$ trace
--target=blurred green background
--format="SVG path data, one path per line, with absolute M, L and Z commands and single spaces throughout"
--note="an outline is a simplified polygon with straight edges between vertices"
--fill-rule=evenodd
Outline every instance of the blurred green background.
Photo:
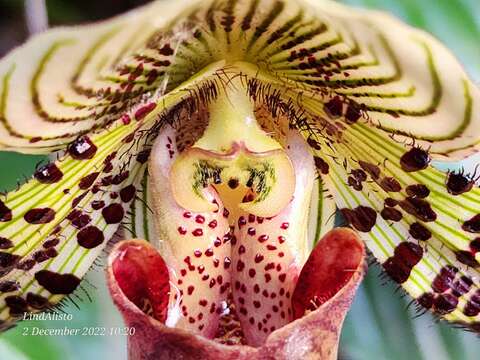
M 352 309 L 347 318 L 342 338 L 340 358 L 347 360 L 401 360 L 405 359 L 412 360 L 469 360 L 480 359 L 480 341 L 476 336 L 443 324 L 436 324 L 433 318 L 427 314 L 417 318 L 414 306 L 408 306 L 410 301 L 392 284 L 383 279 L 377 266 L 372 266 L 367 277 L 358 293 Z M 22 336 L 23 327 L 61 328 L 94 327 L 109 327 L 122 326 L 121 320 L 112 304 L 105 286 L 102 266 L 90 272 L 84 285 L 93 301 L 89 301 L 87 296 L 80 291 L 72 303 L 67 303 L 64 311 L 73 314 L 73 320 L 66 322 L 60 321 L 24 322 L 11 331 L 0 335 L 0 360 L 69 360 L 86 359 L 119 360 L 126 359 L 126 339 L 121 337 L 72 337 L 66 336 L 50 337 Z M 411 24 L 433 33 L 454 51 L 470 73 L 478 82 L 480 78 L 480 0 L 344 0 L 342 2 L 357 6 L 387 10 Z M 73 24 L 102 19 L 147 2 L 149 0 L 46 0 L 50 25 Z M 26 39 L 29 33 L 25 24 L 23 0 L 0 0 L 0 56 Z M 0 190 L 12 189 L 25 175 L 29 176 L 42 157 L 21 155 L 9 153 L 0 153 Z M 455 166 L 464 165 L 471 168 L 478 162 L 476 158 Z

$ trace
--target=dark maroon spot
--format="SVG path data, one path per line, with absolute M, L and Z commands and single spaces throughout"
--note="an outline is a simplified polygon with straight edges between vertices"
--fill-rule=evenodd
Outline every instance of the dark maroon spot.
M 429 154 L 424 150 L 420 148 L 414 147 L 403 155 L 400 160 L 400 163 L 403 170 L 407 172 L 413 172 L 423 170 L 427 168 L 431 160 Z
M 106 164 L 105 165 L 105 166 L 103 170 L 104 173 L 110 173 L 113 169 L 113 165 L 112 163 L 108 163 Z
M 67 219 L 71 221 L 75 219 L 81 215 L 82 213 L 82 211 L 77 209 L 73 210 L 66 216 L 66 220 Z
M 111 185 L 113 177 L 110 175 L 106 176 L 101 179 L 101 185 L 103 186 L 107 186 Z
M 228 186 L 232 189 L 236 189 L 239 185 L 239 180 L 235 178 L 230 178 L 228 182 Z
M 142 163 L 140 164 L 144 164 L 148 161 L 151 151 L 149 148 L 148 150 L 144 150 L 138 153 L 136 158 L 138 162 Z
M 470 248 L 473 253 L 475 253 L 480 252 L 480 238 L 475 238 L 470 244 Z
M 452 285 L 452 292 L 455 296 L 459 297 L 467 293 L 470 289 L 473 283 L 472 279 L 466 276 L 462 276 L 461 278 L 455 281 Z
M 336 96 L 324 105 L 324 108 L 329 115 L 334 118 L 340 117 L 343 113 L 343 103 L 342 99 L 338 96 Z
M 443 267 L 433 280 L 432 285 L 432 289 L 437 293 L 443 293 L 450 289 L 452 286 L 453 281 L 458 270 L 458 269 L 452 266 L 448 265 Z
M 472 301 L 468 301 L 465 306 L 463 312 L 466 316 L 468 316 L 472 317 L 477 316 L 480 312 L 480 303 L 479 303 Z
M 102 214 L 107 224 L 116 224 L 121 222 L 124 216 L 124 212 L 123 207 L 119 204 L 115 203 L 109 205 L 102 210 Z
M 78 229 L 80 229 L 88 225 L 88 224 L 91 220 L 89 215 L 85 214 L 84 214 L 79 210 L 73 210 L 69 215 L 68 213 L 67 219 L 70 220 L 71 224 Z
M 230 241 L 232 245 L 235 245 L 237 241 L 235 236 L 233 235 L 229 232 L 230 233 L 226 233 L 223 237 L 223 242 L 226 243 Z
M 104 233 L 95 226 L 90 226 L 81 230 L 77 235 L 77 240 L 79 245 L 85 248 L 90 249 L 94 248 L 103 243 L 104 239 Z
M 196 237 L 204 236 L 203 235 L 203 230 L 200 228 L 195 229 L 193 232 L 192 230 L 192 234 Z
M 134 132 L 130 134 L 123 139 L 123 140 L 125 143 L 129 143 L 133 141 L 135 138 L 136 133 Z
M 311 137 L 310 136 L 307 140 L 308 145 L 314 149 L 317 150 L 321 150 L 321 147 L 318 141 Z M 247 186 L 249 186 L 248 183 Z
M 385 192 L 397 192 L 401 191 L 402 188 L 399 182 L 395 179 L 391 177 L 384 177 L 380 182 L 379 184 Z
M 150 103 L 142 107 L 137 110 L 136 111 L 134 116 L 137 121 L 141 120 L 144 118 L 151 112 L 155 109 L 156 105 L 155 103 Z
M 119 185 L 120 184 L 129 177 L 129 171 L 125 171 L 121 173 L 112 178 L 111 183 L 115 185 Z
M 376 223 L 377 216 L 377 212 L 373 209 L 369 207 L 364 206 L 360 206 L 352 210 L 345 208 L 340 210 L 347 222 L 353 226 L 357 230 L 361 232 L 368 232 L 372 230 Z
M 259 263 L 263 261 L 264 257 L 264 256 L 260 254 L 256 254 L 255 257 L 255 263 Z
M 389 207 L 385 208 L 384 208 L 381 213 L 382 218 L 388 221 L 392 221 L 397 222 L 401 221 L 403 217 L 402 213 L 400 211 L 393 208 L 387 208 Z
M 104 161 L 104 165 L 105 164 L 109 163 L 116 157 L 117 153 L 116 151 L 112 153 L 107 156 Z
M 359 180 L 352 176 L 351 175 L 348 179 L 348 185 L 350 186 L 357 191 L 362 191 L 363 187 L 362 182 L 359 181 Z
M 434 302 L 434 311 L 435 311 L 439 314 L 444 315 L 454 311 L 458 304 L 458 298 L 451 294 L 442 294 L 437 297 Z
M 12 211 L 6 206 L 2 200 L 0 200 L 0 222 L 7 222 L 12 220 Z
M 67 149 L 68 153 L 76 160 L 87 160 L 93 158 L 97 150 L 97 148 L 90 139 L 86 136 L 82 136 L 70 144 Z
M 177 231 L 180 233 L 178 234 L 185 235 L 187 233 L 187 229 L 185 227 L 181 226 L 177 228 Z
M 406 264 L 412 267 L 418 263 L 421 259 L 423 255 L 423 248 L 418 245 L 414 243 L 410 242 L 402 242 L 395 248 L 394 255 L 400 259 L 405 260 Z
M 398 205 L 398 201 L 394 199 L 390 198 L 386 198 L 385 201 L 385 206 L 390 207 L 394 207 Z
M 254 197 L 254 195 L 252 194 L 247 194 L 247 196 L 246 194 L 242 200 L 242 202 L 248 202 L 253 201 Z M 253 182 L 250 181 L 252 180 L 249 180 L 246 185 L 249 187 L 251 187 L 253 186 Z
M 477 214 L 472 218 L 464 223 L 462 227 L 463 230 L 467 232 L 474 233 L 480 233 L 480 214 Z
M 246 249 L 244 245 L 240 245 L 238 249 L 238 254 L 240 255 L 245 253 L 246 251 Z
M 0 237 L 0 249 L 8 249 L 14 246 L 13 242 L 10 240 L 6 238 L 2 237 Z
M 13 316 L 19 316 L 23 315 L 27 310 L 28 312 L 28 305 L 27 303 L 22 297 L 18 296 L 9 296 L 4 299 L 6 304 L 10 309 L 10 314 Z
M 243 270 L 245 267 L 245 263 L 243 261 L 239 260 L 238 259 L 237 266 L 237 271 L 239 272 L 243 271 Z
M 51 248 L 50 248 L 45 251 L 46 255 L 50 258 L 53 258 L 57 256 L 58 254 L 56 250 L 57 249 Z
M 127 203 L 131 201 L 135 196 L 136 192 L 136 190 L 135 186 L 131 185 L 129 185 L 121 190 L 120 193 L 120 197 L 123 202 Z
M 267 264 L 264 268 L 265 271 L 267 271 L 271 270 L 275 268 L 275 263 L 273 262 L 271 262 Z
M 100 173 L 97 172 L 90 174 L 82 178 L 79 183 L 79 188 L 83 190 L 90 188 L 90 187 L 94 182 L 97 178 L 99 174 Z
M 429 240 L 432 236 L 432 235 L 431 231 L 421 224 L 417 222 L 416 222 L 412 224 L 411 224 L 409 229 L 409 233 L 414 239 L 418 240 L 425 241 Z
M 163 47 L 158 50 L 158 52 L 162 55 L 166 56 L 170 56 L 174 54 L 174 51 L 169 44 L 165 44 Z
M 25 221 L 31 224 L 45 224 L 50 222 L 54 220 L 55 216 L 55 212 L 53 209 L 47 208 L 39 208 L 35 209 L 32 209 L 26 212 L 24 216 Z
M 41 250 L 34 253 L 32 257 L 38 263 L 44 262 L 45 261 L 49 259 L 49 257 L 46 251 Z
M 448 192 L 453 195 L 459 195 L 470 191 L 473 187 L 475 183 L 474 180 L 468 177 L 461 173 L 450 172 L 447 176 L 446 185 Z
M 224 218 L 228 218 L 230 214 L 229 210 L 226 208 L 224 208 L 223 211 L 223 216 Z
M 216 282 L 216 281 L 215 279 L 211 279 L 209 283 L 209 287 L 212 288 L 215 286 Z
M 121 118 L 122 123 L 125 125 L 126 125 L 130 124 L 131 120 L 130 116 L 127 114 L 123 114 Z
M 383 265 L 384 269 L 391 278 L 398 283 L 403 283 L 407 281 L 414 266 L 422 259 L 423 253 L 423 249 L 418 245 L 411 242 L 402 242 L 395 248 L 394 255 L 388 259 L 386 261 Z
M 356 123 L 361 117 L 362 115 L 361 109 L 359 105 L 354 103 L 352 103 L 348 105 L 347 110 L 345 117 L 347 121 L 347 123 L 352 124 Z
M 361 161 L 359 161 L 359 164 L 363 170 L 367 172 L 372 178 L 372 179 L 377 180 L 380 176 L 381 171 L 379 167 L 373 164 L 367 162 Z
M 261 244 L 262 243 L 268 240 L 269 239 L 269 235 L 265 234 L 264 234 L 260 236 L 259 235 L 258 240 Z
M 214 253 L 212 248 L 208 248 L 205 252 L 205 254 L 208 258 L 209 257 L 213 256 Z
M 238 224 L 239 228 L 240 228 L 245 225 L 246 225 L 247 222 L 244 216 L 240 216 L 239 221 L 238 219 Z
M 35 171 L 34 176 L 40 183 L 48 184 L 52 184 L 58 182 L 62 179 L 63 175 L 63 174 L 57 166 L 53 163 L 49 163 L 39 168 Z
M 20 284 L 16 281 L 7 280 L 5 281 L 1 281 L 0 284 L 0 293 L 6 293 L 16 291 L 20 289 Z
M 475 257 L 471 252 L 467 251 L 457 251 L 456 253 L 456 257 L 458 261 L 468 266 L 475 268 L 480 266 L 480 265 L 475 258 Z
M 57 273 L 47 270 L 41 270 L 35 273 L 35 278 L 41 286 L 42 286 L 52 294 L 70 294 L 76 289 L 80 282 L 80 279 L 74 275 L 70 274 L 61 274 Z
M 85 192 L 72 200 L 72 207 L 74 208 L 78 206 L 78 205 L 88 193 L 88 192 L 89 191 Z
M 71 221 L 72 226 L 73 226 L 78 229 L 82 229 L 83 228 L 90 223 L 91 219 L 89 215 L 85 214 L 83 214 L 76 217 L 76 218 Z
M 316 168 L 320 171 L 320 173 L 324 175 L 328 175 L 329 171 L 329 166 L 327 162 L 326 162 L 321 158 L 315 155 L 314 160 Z
M 367 180 L 367 175 L 364 170 L 358 169 L 354 169 L 353 171 L 352 169 L 351 175 L 360 182 L 363 182 Z
M 411 185 L 406 188 L 406 192 L 408 196 L 412 197 L 423 198 L 421 199 L 426 198 L 430 195 L 430 191 L 425 185 L 421 184 L 414 184 L 416 185 Z
M 431 222 L 437 220 L 437 214 L 433 210 L 430 204 L 425 200 L 413 197 L 409 197 L 404 200 L 399 203 L 399 204 L 403 210 L 419 219 L 424 222 Z
M 26 297 L 26 301 L 30 307 L 31 307 L 37 310 L 42 310 L 50 306 L 48 299 L 40 295 L 35 294 L 31 292 L 29 292 Z
M 36 262 L 32 259 L 28 259 L 20 263 L 18 263 L 16 267 L 17 269 L 26 271 L 30 270 L 35 266 Z
M 96 200 L 91 203 L 92 209 L 97 210 L 98 210 L 104 207 L 105 206 L 105 202 L 101 200 Z
M 471 301 L 476 303 L 480 305 L 480 291 L 478 288 L 473 295 L 472 294 L 470 299 Z
M 430 293 L 424 293 L 424 294 L 420 296 L 417 300 L 419 304 L 423 307 L 427 309 L 429 309 L 433 306 L 434 298 L 434 294 Z

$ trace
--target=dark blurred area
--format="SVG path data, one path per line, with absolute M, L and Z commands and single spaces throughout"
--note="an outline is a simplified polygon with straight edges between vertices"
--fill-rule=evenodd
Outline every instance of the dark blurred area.
M 50 25 L 51 26 L 71 24 L 76 24 L 104 19 L 114 15 L 119 14 L 135 7 L 149 2 L 151 0 L 46 0 Z M 25 23 L 24 4 L 24 0 L 0 0 L 0 56 L 3 56 L 7 51 L 23 42 L 28 36 L 28 32 Z

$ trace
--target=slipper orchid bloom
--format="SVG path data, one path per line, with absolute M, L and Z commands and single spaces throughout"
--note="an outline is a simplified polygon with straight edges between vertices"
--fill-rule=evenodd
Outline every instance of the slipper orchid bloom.
M 114 248 L 107 271 L 111 292 L 127 323 L 138 325 L 143 338 L 131 338 L 131 356 L 143 359 L 142 351 L 173 356 L 183 349 L 191 355 L 209 348 L 213 354 L 250 357 L 286 354 L 303 345 L 307 354 L 321 354 L 322 346 L 309 335 L 328 336 L 328 325 L 321 319 L 336 319 L 330 330 L 337 334 L 362 272 L 363 250 L 352 233 L 344 229 L 330 233 L 336 207 L 386 271 L 421 306 L 449 321 L 480 331 L 480 236 L 480 194 L 474 174 L 459 172 L 442 173 L 432 166 L 432 160 L 457 161 L 477 152 L 480 147 L 480 91 L 449 52 L 429 34 L 413 29 L 384 13 L 354 9 L 325 0 L 177 0 L 156 2 L 105 22 L 85 26 L 55 29 L 36 36 L 0 61 L 0 150 L 40 154 L 57 153 L 57 160 L 37 168 L 32 179 L 12 192 L 0 196 L 0 328 L 7 329 L 26 313 L 48 310 L 74 291 L 114 234 L 149 241 L 127 241 Z

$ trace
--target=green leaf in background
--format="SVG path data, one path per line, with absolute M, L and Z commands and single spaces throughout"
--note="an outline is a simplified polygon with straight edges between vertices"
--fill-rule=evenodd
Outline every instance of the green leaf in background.
M 389 282 L 381 279 L 379 267 L 373 265 L 357 296 L 354 305 L 346 320 L 341 347 L 341 358 L 347 360 L 418 360 L 472 360 L 480 358 L 480 342 L 476 336 L 444 324 L 436 324 L 434 318 L 428 314 L 416 318 L 415 305 L 409 306 L 410 299 Z M 85 300 L 73 299 L 79 308 L 67 301 L 63 311 L 73 315 L 73 321 L 33 321 L 20 323 L 18 327 L 0 336 L 0 360 L 18 360 L 69 360 L 86 359 L 119 360 L 126 359 L 125 337 L 76 337 L 60 336 L 48 337 L 22 336 L 23 327 L 57 328 L 110 327 L 122 326 L 122 322 L 112 304 L 105 286 L 103 271 L 99 268 L 88 275 L 85 287 L 88 295 L 79 290 L 78 295 Z M 480 9 L 479 0 L 342 0 L 346 4 L 384 10 L 392 13 L 409 23 L 429 31 L 441 40 L 462 60 L 470 74 L 480 81 Z M 0 153 L 2 172 L 0 176 L 0 190 L 13 189 L 18 181 L 23 181 L 23 176 L 30 176 L 37 163 L 46 158 L 8 153 Z M 94 19 L 95 15 L 79 12 L 80 1 L 47 0 L 52 23 L 69 23 Z M 21 7 L 21 0 L 0 0 L 0 8 L 14 11 Z M 86 284 L 93 283 L 96 289 Z M 94 299 L 90 303 L 88 297 Z
M 2 166 L 2 174 L 0 180 L 0 188 L 5 189 L 11 189 L 15 187 L 17 183 L 23 183 L 25 179 L 24 176 L 29 179 L 35 168 L 36 164 L 47 159 L 45 156 L 24 155 L 15 153 L 4 152 L 0 152 L 0 163 Z

